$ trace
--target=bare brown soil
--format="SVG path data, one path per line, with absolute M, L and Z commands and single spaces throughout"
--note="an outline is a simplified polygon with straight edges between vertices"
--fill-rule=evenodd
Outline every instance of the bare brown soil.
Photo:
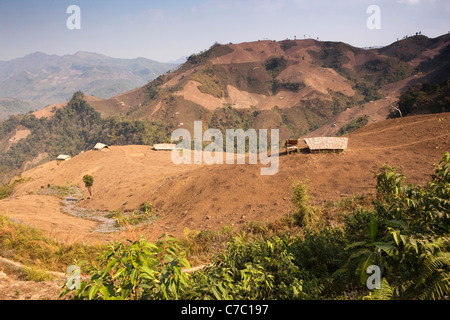
M 303 180 L 308 182 L 310 194 L 317 204 L 327 201 L 336 201 L 356 194 L 373 193 L 375 185 L 374 175 L 385 162 L 397 168 L 408 178 L 408 182 L 423 185 L 433 172 L 433 164 L 440 160 L 444 152 L 450 150 L 450 113 L 412 116 L 373 123 L 349 135 L 348 149 L 340 154 L 302 154 L 280 155 L 279 172 L 272 176 L 260 175 L 261 164 L 207 165 L 174 165 L 171 160 L 171 153 L 153 151 L 147 146 L 112 146 L 110 152 L 87 151 L 59 165 L 54 162 L 47 163 L 22 174 L 24 178 L 30 177 L 31 181 L 18 186 L 11 197 L 0 201 L 0 213 L 34 226 L 60 241 L 106 242 L 114 239 L 138 237 L 143 234 L 154 240 L 165 232 L 182 237 L 186 227 L 192 230 L 218 230 L 225 226 L 239 226 L 248 221 L 273 221 L 292 211 L 291 198 L 291 185 L 294 180 Z M 153 202 L 159 219 L 151 223 L 112 233 L 96 232 L 97 222 L 61 213 L 62 199 L 52 196 L 35 194 L 46 184 L 63 186 L 79 184 L 85 198 L 79 202 L 79 206 L 96 211 L 115 210 L 133 210 L 146 201 Z M 89 199 L 82 182 L 83 174 L 90 174 L 94 176 L 93 196 Z M 5 292 L 7 298 L 14 294 L 11 290 Z
M 333 136 L 342 126 L 363 115 L 369 116 L 369 125 L 349 135 L 348 149 L 340 154 L 304 154 L 280 155 L 279 172 L 272 176 L 260 175 L 261 164 L 227 165 L 174 165 L 171 160 L 171 152 L 154 152 L 147 146 L 112 146 L 109 152 L 88 151 L 58 165 L 53 161 L 24 172 L 21 176 L 32 180 L 18 186 L 11 197 L 0 201 L 0 213 L 41 229 L 47 235 L 63 242 L 105 243 L 114 239 L 133 238 L 143 234 L 154 240 L 165 232 L 182 237 L 186 228 L 193 230 L 217 230 L 230 225 L 240 226 L 249 221 L 273 221 L 292 211 L 290 199 L 292 181 L 305 180 L 316 204 L 326 201 L 336 201 L 355 194 L 373 193 L 375 185 L 374 175 L 385 162 L 399 169 L 412 183 L 423 184 L 433 172 L 433 164 L 439 161 L 445 151 L 449 151 L 450 114 L 422 115 L 384 121 L 403 90 L 421 79 L 421 74 L 383 87 L 380 92 L 387 97 L 340 113 L 308 136 Z M 264 62 L 271 58 L 284 56 L 291 64 L 276 77 L 281 82 L 303 82 L 306 86 L 297 93 L 283 91 L 271 96 L 247 92 L 228 85 L 226 98 L 216 98 L 199 90 L 199 82 L 187 81 L 183 88 L 175 88 L 183 78 L 189 79 L 195 69 L 178 73 L 162 86 L 165 90 L 176 89 L 174 95 L 182 96 L 190 105 L 182 103 L 176 111 L 186 117 L 177 120 L 186 124 L 192 119 L 202 118 L 192 105 L 197 104 L 211 110 L 230 103 L 235 108 L 247 108 L 254 106 L 261 110 L 270 109 L 276 105 L 281 108 L 290 107 L 300 100 L 319 96 L 326 99 L 329 90 L 352 96 L 356 94 L 348 80 L 331 69 L 318 65 L 313 53 L 321 50 L 317 41 L 309 40 L 295 41 L 296 46 L 283 50 L 280 42 L 262 41 L 230 45 L 234 52 L 210 60 L 214 64 Z M 153 202 L 158 218 L 154 222 L 120 231 L 107 233 L 99 231 L 101 222 L 69 214 L 63 198 L 38 193 L 47 186 L 67 186 L 78 185 L 84 194 L 76 207 L 100 215 L 111 210 L 134 211 L 144 202 Z M 100 99 L 85 95 L 87 102 L 103 115 L 122 115 L 147 103 L 145 86 L 109 99 Z M 0 299 L 55 299 L 56 295 L 52 283 L 41 286 L 26 283 L 0 274 Z M 361 54 L 347 53 L 349 61 L 345 66 L 351 69 L 373 59 L 377 54 L 369 50 Z M 158 100 L 134 115 L 158 119 L 163 104 Z M 436 55 L 446 42 L 426 51 L 410 62 L 414 66 L 427 59 Z M 89 197 L 81 179 L 86 173 L 94 176 L 93 196 Z M 35 112 L 36 117 L 51 117 L 57 109 L 63 107 L 63 102 Z M 8 137 L 14 143 L 25 137 L 29 132 L 19 131 Z M 35 294 L 38 288 L 44 291 Z
M 22 139 L 26 138 L 31 132 L 30 130 L 24 127 L 19 125 L 20 126 L 17 126 L 15 130 L 6 137 L 6 141 L 1 148 L 0 152 L 7 152 L 13 145 L 17 143 Z
M 95 223 L 61 213 L 61 199 L 33 194 L 43 186 L 51 185 L 55 186 L 78 185 L 83 192 L 83 200 L 79 201 L 79 206 L 89 209 L 103 212 L 111 210 L 131 211 L 136 209 L 145 201 L 153 202 L 160 219 L 140 230 L 154 239 L 166 231 L 180 237 L 186 227 L 192 230 L 210 229 L 215 230 L 227 225 L 255 220 L 272 221 L 291 211 L 290 197 L 291 192 L 290 186 L 293 180 L 308 180 L 311 193 L 317 201 L 334 200 L 357 193 L 373 192 L 374 183 L 373 173 L 385 163 L 400 168 L 413 183 L 424 183 L 432 172 L 433 166 L 449 148 L 450 114 L 437 114 L 408 117 L 372 123 L 350 135 L 348 148 L 343 154 L 308 154 L 280 155 L 279 172 L 272 176 L 260 175 L 261 164 L 207 165 L 173 165 L 170 152 L 154 151 L 147 146 L 112 146 L 110 152 L 88 151 L 58 165 L 52 161 L 21 174 L 23 178 L 32 178 L 29 182 L 17 186 L 11 198 L 0 201 L 0 212 L 41 228 L 60 239 L 68 237 L 75 241 L 82 239 L 87 242 L 102 239 L 106 241 L 111 239 L 111 235 L 93 233 Z M 94 175 L 93 195 L 90 199 L 81 179 L 84 174 Z
M 2 271 L 2 266 L 0 266 L 0 300 L 57 300 L 59 296 L 59 290 L 63 285 L 58 281 L 52 281 L 42 282 L 26 281 L 18 279 L 14 274 Z
M 1 214 L 33 226 L 43 231 L 44 235 L 64 243 L 82 242 L 89 243 L 103 241 L 112 238 L 106 234 L 94 232 L 98 224 L 95 221 L 64 214 L 61 210 L 63 206 L 62 201 L 58 197 L 46 195 L 25 195 L 18 197 L 11 197 L 3 200 L 0 204 L 0 210 Z
M 214 64 L 221 64 L 263 62 L 268 59 L 282 55 L 294 64 L 288 67 L 278 75 L 277 79 L 283 82 L 297 82 L 304 83 L 305 87 L 297 92 L 281 91 L 274 95 L 257 94 L 238 89 L 230 85 L 227 86 L 228 97 L 224 98 L 218 98 L 202 92 L 198 89 L 200 83 L 193 81 L 187 82 L 182 91 L 176 93 L 186 99 L 202 106 L 209 110 L 213 110 L 221 107 L 225 104 L 230 104 L 237 108 L 249 108 L 253 106 L 260 110 L 270 109 L 276 106 L 280 108 L 288 108 L 298 103 L 298 101 L 305 98 L 313 92 L 327 95 L 330 90 L 341 93 L 352 97 L 355 93 L 349 81 L 330 68 L 319 67 L 314 64 L 309 51 L 318 51 L 321 49 L 314 40 L 303 40 L 295 42 L 297 45 L 283 52 L 279 42 L 267 41 L 251 42 L 228 45 L 235 51 L 210 61 Z M 179 75 L 165 84 L 171 86 L 176 86 Z M 193 70 L 185 71 L 185 76 L 191 74 Z

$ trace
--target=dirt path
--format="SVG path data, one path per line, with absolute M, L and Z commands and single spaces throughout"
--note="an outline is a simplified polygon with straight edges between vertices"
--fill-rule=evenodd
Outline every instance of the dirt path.
M 74 243 L 78 242 L 91 243 L 102 243 L 112 238 L 112 236 L 107 234 L 95 232 L 99 225 L 99 222 L 63 213 L 62 210 L 64 205 L 61 199 L 57 197 L 48 195 L 26 195 L 22 196 L 12 197 L 0 201 L 0 214 L 21 222 L 35 227 L 41 230 L 45 236 L 53 238 L 62 243 Z

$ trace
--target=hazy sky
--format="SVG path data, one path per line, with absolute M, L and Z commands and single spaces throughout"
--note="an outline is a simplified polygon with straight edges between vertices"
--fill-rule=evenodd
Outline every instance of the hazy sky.
M 143 57 L 160 61 L 169 61 L 208 49 L 213 43 L 236 43 L 266 39 L 277 40 L 311 37 L 329 41 L 342 41 L 355 46 L 370 46 L 387 45 L 406 35 L 411 35 L 418 31 L 430 37 L 436 37 L 450 31 L 450 0 L 337 0 L 333 1 L 315 0 L 229 0 L 159 1 L 129 0 L 125 1 L 87 0 L 0 0 L 0 60 L 8 60 L 38 51 L 50 54 L 72 54 L 78 51 L 95 52 L 118 58 L 130 58 Z M 67 29 L 66 20 L 71 16 L 66 11 L 70 5 L 77 5 L 81 9 L 80 30 Z M 365 12 L 370 5 L 377 5 L 380 9 L 380 29 L 369 29 L 365 23 L 372 14 Z

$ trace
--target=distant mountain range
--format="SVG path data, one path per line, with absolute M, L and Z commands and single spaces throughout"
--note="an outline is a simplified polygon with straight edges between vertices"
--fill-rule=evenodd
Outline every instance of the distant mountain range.
M 163 63 L 143 58 L 129 59 L 121 59 L 113 58 L 100 54 L 81 51 L 71 55 L 51 55 L 40 52 L 33 53 L 26 56 L 8 61 L 0 61 L 0 102 L 0 118 L 5 118 L 10 114 L 21 113 L 42 108 L 48 105 L 63 102 L 69 100 L 75 91 L 80 90 L 88 94 L 101 98 L 108 98 L 144 85 L 160 75 L 177 68 L 178 63 Z

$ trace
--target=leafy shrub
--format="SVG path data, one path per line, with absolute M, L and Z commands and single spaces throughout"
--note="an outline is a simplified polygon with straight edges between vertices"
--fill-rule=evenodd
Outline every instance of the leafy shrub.
M 412 299 L 416 298 L 431 299 L 444 299 L 450 288 L 450 258 L 449 254 L 450 242 L 449 232 L 450 224 L 450 153 L 445 153 L 443 158 L 435 168 L 435 173 L 424 188 L 404 183 L 405 177 L 389 166 L 384 166 L 381 171 L 376 175 L 378 199 L 376 203 L 375 211 L 369 213 L 366 237 L 362 240 L 354 242 L 346 248 L 353 250 L 349 259 L 358 261 L 358 266 L 355 271 L 362 285 L 367 278 L 366 270 L 369 265 L 375 264 L 381 267 L 384 287 L 379 290 L 389 294 L 380 298 L 389 298 Z
M 354 89 L 364 96 L 364 101 L 367 102 L 378 100 L 384 97 L 383 96 L 380 92 L 379 92 L 377 87 L 375 86 L 371 86 L 365 82 L 357 82 L 354 87 Z
M 281 82 L 275 79 L 271 81 L 271 90 L 273 94 L 275 94 L 281 90 L 291 91 L 294 92 L 298 92 L 300 89 L 305 87 L 305 84 L 301 82 Z
M 303 283 L 302 278 L 309 276 L 300 270 L 293 262 L 293 255 L 288 251 L 291 241 L 288 236 L 280 237 L 275 236 L 269 239 L 248 242 L 244 234 L 233 238 L 226 251 L 218 256 L 213 264 L 200 273 L 193 275 L 196 285 L 195 290 L 200 292 L 199 296 L 208 299 L 305 299 L 308 295 L 303 290 Z M 312 286 L 311 291 L 316 287 Z
M 188 261 L 183 257 L 174 238 L 165 237 L 155 244 L 148 242 L 143 238 L 133 242 L 125 243 L 117 242 L 110 244 L 108 249 L 101 258 L 98 266 L 92 264 L 88 266 L 88 272 L 92 275 L 88 281 L 82 281 L 79 288 L 72 291 L 64 285 L 61 297 L 72 293 L 74 299 L 105 300 L 127 299 L 131 300 L 148 299 L 180 299 L 180 293 L 187 288 L 189 275 L 181 271 L 181 266 L 190 267 Z
M 432 84 L 425 82 L 425 83 L 412 86 L 399 97 L 398 108 L 400 109 L 403 116 L 424 113 L 433 113 L 450 112 L 450 79 L 446 79 L 448 80 L 438 84 Z M 400 115 L 397 110 L 392 110 L 389 116 L 391 118 L 399 117 Z
M 286 51 L 292 47 L 297 46 L 297 43 L 295 41 L 291 40 L 282 40 L 280 44 L 280 48 L 284 51 Z
M 7 184 L 5 185 L 0 186 L 0 200 L 5 198 L 9 197 L 9 196 L 12 192 L 13 191 L 13 187 L 10 185 Z
M 292 185 L 292 191 L 293 195 L 291 200 L 295 207 L 293 215 L 295 221 L 298 226 L 303 227 L 311 226 L 311 224 L 317 220 L 315 216 L 315 208 L 309 205 L 309 200 L 310 200 L 306 183 L 298 181 L 294 181 Z

